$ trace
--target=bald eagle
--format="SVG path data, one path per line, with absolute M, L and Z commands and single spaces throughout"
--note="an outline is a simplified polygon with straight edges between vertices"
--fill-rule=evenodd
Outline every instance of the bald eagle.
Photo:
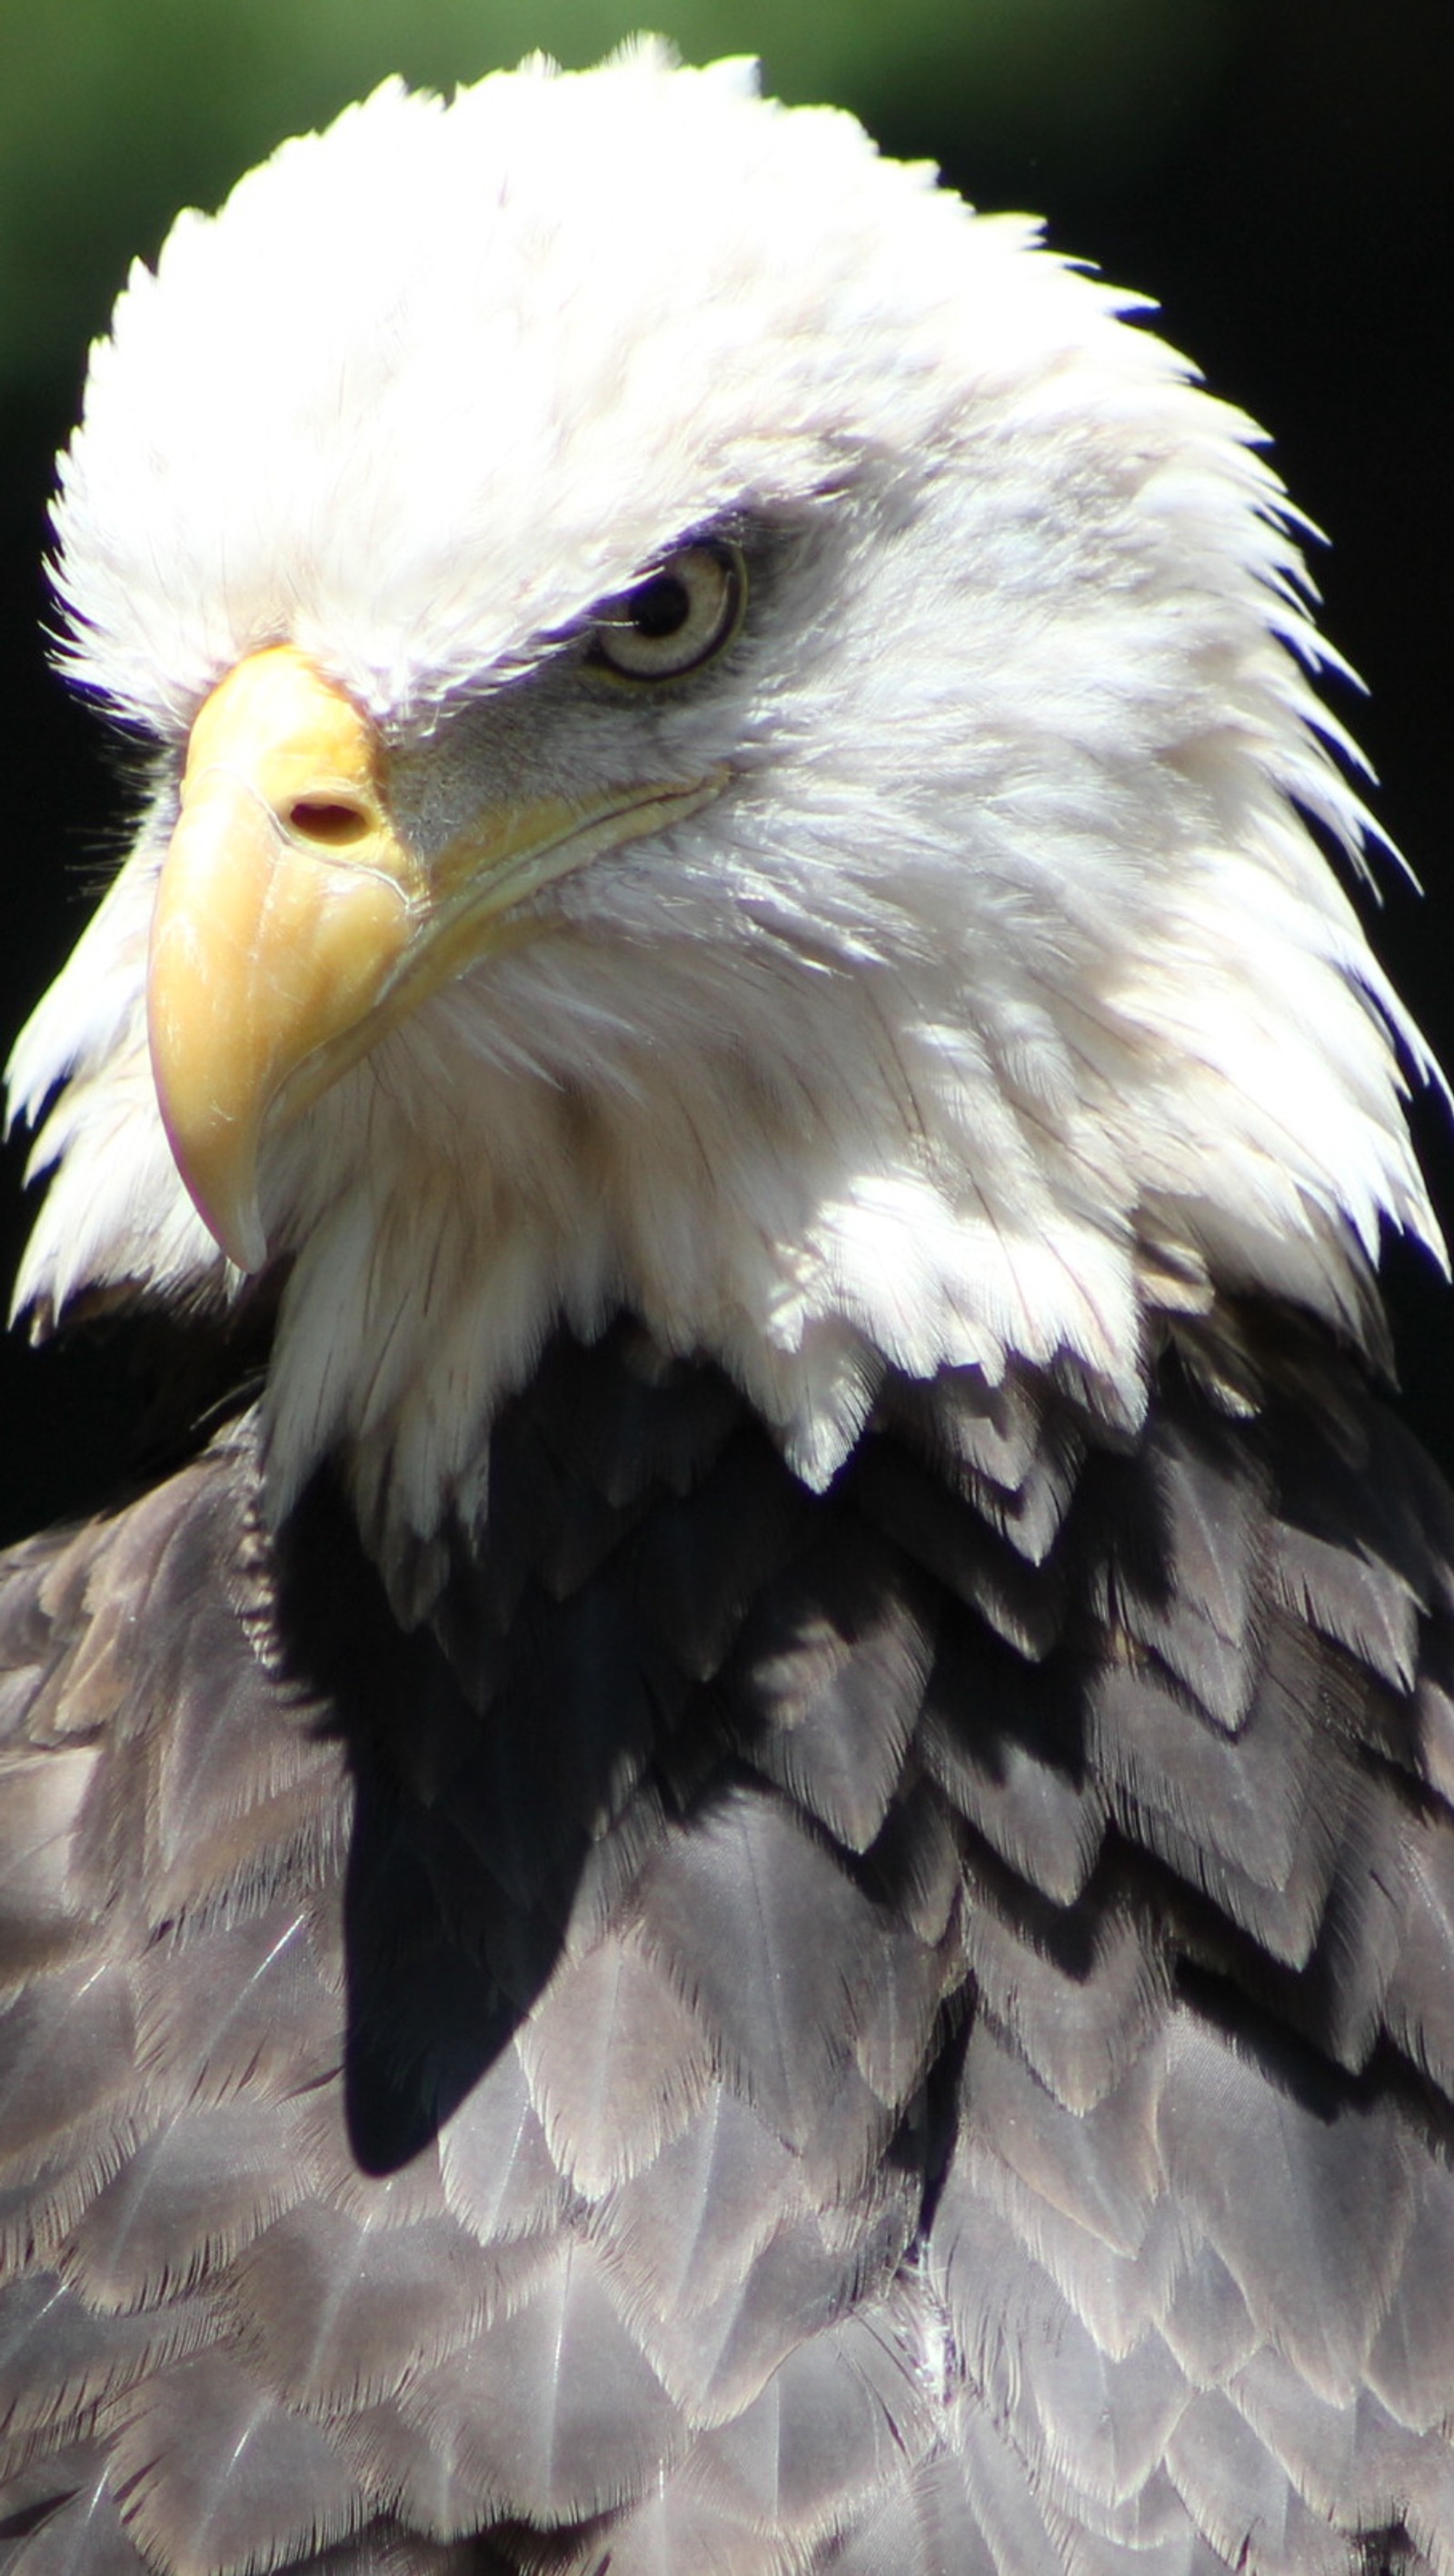
M 739 64 L 691 71 L 642 46 L 583 76 L 535 61 L 444 102 L 391 85 L 179 224 L 98 347 L 55 513 L 70 674 L 152 751 L 133 850 L 13 1055 L 11 1095 L 51 1176 L 17 1291 L 41 1329 L 98 1304 L 167 1308 L 208 1334 L 267 1317 L 266 1370 L 154 1490 L 12 1553 L 0 1578 L 0 2567 L 20 2576 L 1172 2576 L 1450 2576 L 1454 2538 L 1454 1504 L 1381 1395 L 1380 1228 L 1438 1243 L 1404 1119 L 1427 1060 L 1323 852 L 1367 843 L 1355 758 L 1320 699 L 1297 525 L 1245 419 L 1206 396 L 1118 293 L 874 151 L 849 118 L 765 104 Z

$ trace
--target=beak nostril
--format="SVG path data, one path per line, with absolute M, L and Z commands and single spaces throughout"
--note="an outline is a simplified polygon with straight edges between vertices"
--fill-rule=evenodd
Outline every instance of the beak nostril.
M 344 847 L 363 839 L 370 829 L 370 817 L 358 806 L 338 798 L 298 798 L 288 809 L 286 818 L 290 828 L 305 840 L 330 848 Z

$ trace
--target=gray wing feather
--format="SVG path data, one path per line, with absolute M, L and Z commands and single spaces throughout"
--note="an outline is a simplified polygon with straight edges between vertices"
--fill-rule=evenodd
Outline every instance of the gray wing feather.
M 561 1341 L 496 1432 L 488 1532 L 462 1531 L 439 1617 L 401 1637 L 330 1496 L 311 1497 L 278 1548 L 261 1538 L 246 1426 L 126 1513 L 16 1552 L 0 1585 L 0 2555 L 6 2576 L 137 2576 L 312 2567 L 336 2576 L 1152 2576 L 1314 2576 L 1454 2567 L 1454 1818 L 1454 1513 L 1415 1449 L 1326 1354 L 1271 1360 L 1260 1412 L 1227 1420 L 1169 1364 L 1159 1409 L 1136 1435 L 1031 1376 L 887 1389 L 871 1432 L 829 1496 L 810 1501 L 713 1371 L 666 1363 L 624 1327 L 590 1351 Z

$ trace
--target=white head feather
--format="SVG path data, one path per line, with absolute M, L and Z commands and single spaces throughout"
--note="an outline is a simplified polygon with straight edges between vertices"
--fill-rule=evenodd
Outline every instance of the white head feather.
M 863 1423 L 880 1371 L 1064 1363 L 1125 1414 L 1140 1405 L 1151 1314 L 1225 1290 L 1282 1296 L 1357 1334 L 1381 1219 L 1436 1240 L 1406 1131 L 1398 1056 L 1428 1068 L 1303 817 L 1357 855 L 1368 826 L 1307 676 L 1318 658 L 1289 520 L 1247 421 L 1206 397 L 1114 292 L 1041 250 L 1024 221 L 977 218 L 920 170 L 881 161 L 851 119 L 762 103 L 739 65 L 689 72 L 648 46 L 581 76 L 535 62 L 442 103 L 392 85 L 244 179 L 215 220 L 183 215 L 152 274 L 136 269 L 93 368 L 56 515 L 74 675 L 170 755 L 155 814 L 114 890 L 14 1053 L 12 1097 L 33 1118 L 60 1084 L 37 1161 L 57 1166 L 18 1292 L 49 1315 L 98 1281 L 193 1297 L 222 1291 L 221 1263 L 173 1174 L 146 1068 L 142 993 L 148 908 L 191 716 L 241 654 L 291 638 L 367 705 L 447 805 L 515 768 L 562 785 L 624 755 L 727 766 L 731 783 L 702 813 L 560 882 L 553 937 L 468 971 L 268 1148 L 261 1183 L 271 1244 L 293 1257 L 267 1404 L 279 1507 L 328 1448 L 343 1447 L 374 1525 L 428 1540 L 453 1501 L 478 1505 L 483 1426 L 561 1314 L 589 1333 L 624 1304 L 670 1349 L 715 1353 L 750 1393 L 809 1482 L 830 1478 Z M 725 661 L 665 699 L 589 705 L 553 641 L 684 534 L 730 519 L 758 576 L 746 631 Z

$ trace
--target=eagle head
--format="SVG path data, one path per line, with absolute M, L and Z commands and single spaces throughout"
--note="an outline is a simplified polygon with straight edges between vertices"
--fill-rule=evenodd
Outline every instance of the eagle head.
M 578 76 L 537 59 L 444 101 L 392 84 L 243 180 L 215 217 L 182 216 L 152 271 L 135 268 L 92 369 L 54 515 L 70 674 L 152 748 L 150 801 L 130 857 L 13 1054 L 11 1092 L 52 1175 L 18 1291 L 45 1324 L 85 1290 L 225 1306 L 270 1268 L 283 1283 L 264 1413 L 273 1511 L 335 1454 L 386 1570 L 485 1508 L 490 1420 L 560 1322 L 588 1339 L 627 1310 L 664 1354 L 711 1354 L 746 1392 L 807 1484 L 827 1484 L 869 1421 L 883 1375 L 1029 1367 L 1068 1378 L 1107 1419 L 1135 1420 L 1157 1335 L 1250 1291 L 1292 1301 L 1350 1337 L 1370 1331 L 1368 1280 L 1382 1220 L 1434 1237 L 1406 1132 L 1401 1067 L 1425 1064 L 1314 834 L 1358 854 L 1368 828 L 1337 727 L 1320 705 L 1297 533 L 1247 420 L 1207 397 L 1118 292 L 874 150 L 851 118 L 765 103 L 741 64 L 687 70 L 646 44 Z

